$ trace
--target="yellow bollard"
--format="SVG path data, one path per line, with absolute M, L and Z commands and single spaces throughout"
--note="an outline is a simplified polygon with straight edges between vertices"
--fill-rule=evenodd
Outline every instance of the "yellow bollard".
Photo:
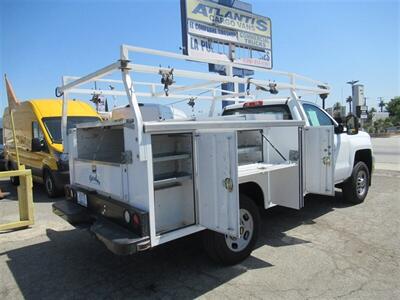
M 6 230 L 17 229 L 27 227 L 34 223 L 34 213 L 32 189 L 33 186 L 32 181 L 32 175 L 31 170 L 26 170 L 24 165 L 21 165 L 19 155 L 18 146 L 13 114 L 15 107 L 19 105 L 19 101 L 18 101 L 10 83 L 5 74 L 5 82 L 6 86 L 12 132 L 14 142 L 16 158 L 17 168 L 19 170 L 0 172 L 0 178 L 9 178 L 15 176 L 19 176 L 19 185 L 17 189 L 19 208 L 19 221 L 4 224 L 0 224 L 0 231 Z
M 19 170 L 12 171 L 8 171 L 0 172 L 0 178 L 7 178 L 15 176 L 19 176 L 19 185 L 17 189 L 18 194 L 19 212 L 19 221 L 12 222 L 4 224 L 0 224 L 0 231 L 16 229 L 27 227 L 34 224 L 34 211 L 32 186 L 32 177 L 31 170 L 26 170 L 24 166 L 20 164 Z

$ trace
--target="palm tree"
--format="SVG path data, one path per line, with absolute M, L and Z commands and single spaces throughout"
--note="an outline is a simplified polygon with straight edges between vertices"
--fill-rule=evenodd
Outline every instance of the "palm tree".
M 346 103 L 349 103 L 349 114 L 351 114 L 352 110 L 351 111 L 352 97 L 350 96 L 346 99 Z
M 372 123 L 373 114 L 376 112 L 376 109 L 373 107 L 368 111 L 367 116 L 368 114 L 367 119 L 367 123 Z
M 345 116 L 341 116 L 341 103 L 339 102 L 336 102 L 333 106 L 332 116 L 333 115 L 335 119 L 339 119 Z
M 340 102 L 336 102 L 333 107 L 333 110 L 340 110 L 341 106 L 341 103 Z
M 381 99 L 378 105 L 380 108 L 380 112 L 383 112 L 383 108 L 385 107 L 385 103 L 384 103 L 383 99 Z

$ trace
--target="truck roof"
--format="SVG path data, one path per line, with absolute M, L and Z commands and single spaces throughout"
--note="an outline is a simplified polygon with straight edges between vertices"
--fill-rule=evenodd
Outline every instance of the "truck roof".
M 21 102 L 21 105 L 27 105 L 28 103 L 32 106 L 36 113 L 41 115 L 43 117 L 47 117 L 62 116 L 62 100 L 56 99 L 33 99 L 27 101 Z M 74 100 L 68 100 L 68 116 L 91 116 L 98 117 L 98 115 L 94 109 L 88 104 L 82 101 Z

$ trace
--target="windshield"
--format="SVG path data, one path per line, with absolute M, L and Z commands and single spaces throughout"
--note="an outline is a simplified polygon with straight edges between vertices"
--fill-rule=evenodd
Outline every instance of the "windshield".
M 61 128 L 61 117 L 47 117 L 42 119 L 42 120 L 47 131 L 48 132 L 53 143 L 61 143 L 62 141 Z M 79 117 L 68 117 L 67 120 L 67 130 L 72 129 L 70 128 L 75 128 L 77 124 L 89 122 L 94 122 L 99 121 L 99 118 L 95 117 L 77 116 Z
M 263 106 L 245 107 L 238 108 L 225 110 L 222 115 L 226 115 L 245 114 L 261 114 L 266 115 L 272 120 L 292 120 L 292 116 L 291 115 L 288 106 L 283 104 L 279 104 L 277 105 L 267 105 Z

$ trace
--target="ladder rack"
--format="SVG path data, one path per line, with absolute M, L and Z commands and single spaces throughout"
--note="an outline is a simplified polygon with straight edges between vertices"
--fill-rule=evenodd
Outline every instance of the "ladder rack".
M 289 91 L 292 98 L 298 100 L 299 93 L 324 94 L 329 94 L 330 88 L 326 83 L 303 76 L 295 73 L 272 70 L 214 59 L 195 58 L 180 54 L 126 45 L 122 45 L 120 49 L 120 60 L 94 72 L 82 77 L 64 76 L 62 80 L 62 85 L 56 88 L 56 96 L 63 96 L 62 138 L 65 142 L 67 135 L 66 125 L 67 121 L 67 102 L 68 94 L 108 95 L 113 96 L 127 96 L 134 113 L 135 122 L 142 131 L 143 121 L 139 107 L 137 97 L 143 97 L 162 100 L 182 100 L 189 99 L 205 101 L 210 101 L 209 117 L 214 115 L 216 101 L 229 100 L 237 102 L 255 99 L 255 91 Z M 137 53 L 176 60 L 220 65 L 224 67 L 227 75 L 167 67 L 139 64 L 134 60 L 132 53 Z M 124 89 L 119 90 L 115 89 L 109 90 L 100 89 L 93 90 L 82 86 L 94 81 L 112 84 L 123 84 Z M 141 81 L 134 81 L 135 76 L 130 74 L 148 74 L 159 75 L 164 81 L 160 83 Z M 243 68 L 257 72 L 258 78 L 232 76 L 234 68 Z M 118 71 L 122 73 L 122 80 L 107 78 L 107 76 Z M 228 83 L 233 84 L 235 91 L 229 91 L 221 88 L 220 85 Z M 286 82 L 273 80 L 274 76 L 286 78 Z M 239 92 L 239 84 L 245 84 L 246 91 Z M 146 91 L 134 91 L 140 87 L 145 87 Z M 190 80 L 190 84 L 174 84 L 180 83 Z M 300 80 L 304 84 L 297 84 Z M 67 143 L 63 143 L 65 148 Z

